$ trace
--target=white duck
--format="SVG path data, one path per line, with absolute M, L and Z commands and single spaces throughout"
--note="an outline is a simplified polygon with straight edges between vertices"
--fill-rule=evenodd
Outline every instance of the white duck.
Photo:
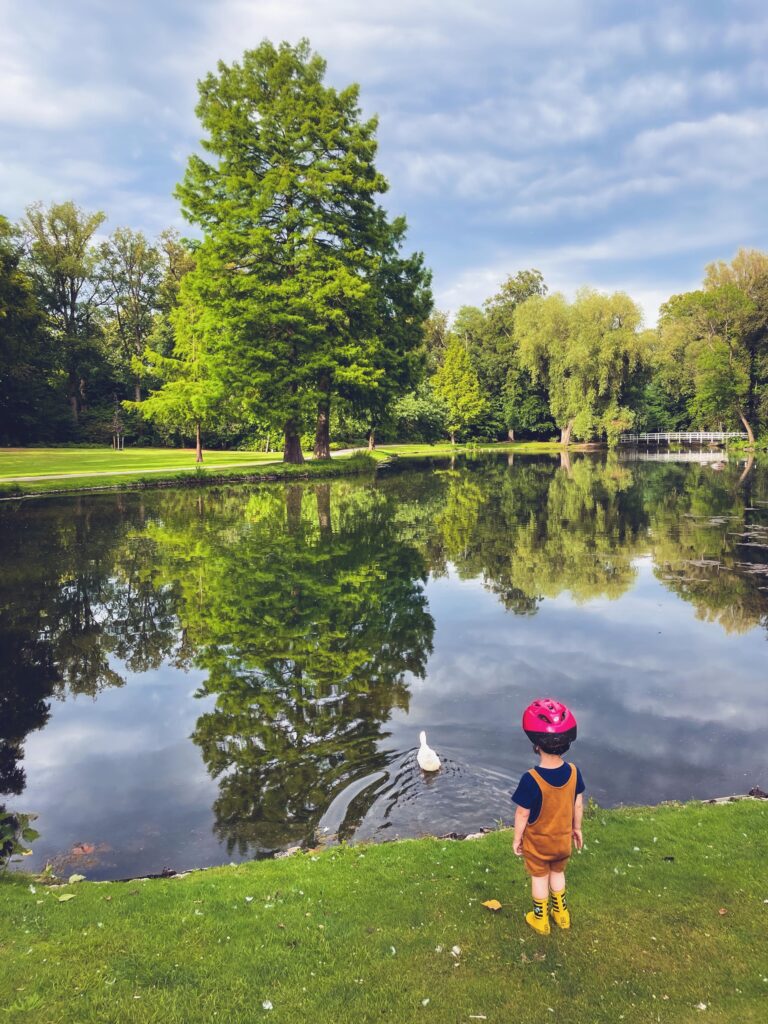
M 419 736 L 420 742 L 420 747 L 417 754 L 417 761 L 421 769 L 426 772 L 435 772 L 439 770 L 441 766 L 440 758 L 435 751 L 426 744 L 426 731 L 421 731 Z

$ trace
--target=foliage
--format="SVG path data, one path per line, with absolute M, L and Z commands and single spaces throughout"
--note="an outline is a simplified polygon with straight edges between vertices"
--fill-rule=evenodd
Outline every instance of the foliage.
M 227 404 L 225 386 L 216 372 L 216 362 L 213 354 L 220 329 L 212 311 L 200 301 L 196 271 L 191 271 L 181 281 L 177 304 L 170 314 L 174 337 L 172 354 L 167 356 L 148 347 L 143 353 L 143 361 L 135 358 L 134 367 L 139 374 L 148 373 L 163 382 L 160 388 L 151 392 L 144 401 L 124 402 L 124 406 L 146 419 L 196 437 L 197 461 L 202 461 L 202 429 L 213 425 L 225 415 Z
M 101 283 L 98 271 L 99 254 L 93 237 L 106 218 L 102 212 L 86 213 L 72 202 L 53 203 L 46 209 L 41 203 L 28 207 L 23 224 L 30 252 L 29 271 L 35 282 L 40 303 L 47 313 L 51 336 L 58 349 L 57 356 L 66 375 L 68 398 L 75 424 L 88 401 L 88 380 L 99 361 L 98 341 L 100 337 L 99 306 L 102 300 Z
M 39 833 L 30 825 L 37 815 L 18 812 L 9 812 L 0 804 L 0 874 L 4 871 L 14 859 L 28 855 L 32 852 L 25 844 L 30 843 L 39 838 Z
M 685 376 L 689 382 L 687 388 L 691 418 L 696 425 L 710 426 L 741 421 L 753 442 L 754 433 L 752 424 L 766 372 L 764 362 L 768 355 L 768 337 L 760 320 L 755 302 L 744 289 L 727 279 L 722 283 L 712 283 L 719 278 L 727 278 L 722 267 L 717 275 L 713 270 L 704 290 L 673 297 L 663 308 L 660 328 L 669 356 L 680 364 L 674 372 Z M 768 267 L 764 273 L 768 287 Z
M 100 269 L 107 320 L 105 330 L 108 344 L 112 340 L 122 362 L 132 367 L 134 359 L 141 356 L 153 327 L 158 303 L 158 294 L 162 273 L 161 255 L 157 248 L 150 244 L 142 233 L 126 228 L 118 228 L 100 248 Z M 137 402 L 141 400 L 140 381 L 136 379 L 135 396 Z
M 22 266 L 23 254 L 18 231 L 0 215 L 0 444 L 22 444 L 42 436 L 53 437 L 58 411 L 55 390 L 51 387 L 50 378 L 55 372 L 55 361 L 50 340 L 46 332 L 44 311 L 37 300 L 33 282 Z
M 633 423 L 634 415 L 625 403 L 626 395 L 643 365 L 648 340 L 639 330 L 642 317 L 638 306 L 624 293 L 605 295 L 584 288 L 570 306 L 562 295 L 545 296 L 535 295 L 521 306 L 516 319 L 521 363 L 535 381 L 541 381 L 547 389 L 552 417 L 561 431 L 563 444 L 568 444 L 572 432 L 581 440 L 604 436 L 613 443 L 621 431 Z
M 487 404 L 481 392 L 479 380 L 472 366 L 468 351 L 460 337 L 453 332 L 449 338 L 444 360 L 433 379 L 433 386 L 436 397 L 444 403 L 447 411 L 447 422 L 446 427 L 453 444 L 456 439 L 456 435 L 478 422 L 486 410 Z
M 216 353 L 224 376 L 250 409 L 285 430 L 285 461 L 302 461 L 299 439 L 307 415 L 317 409 L 319 455 L 326 456 L 331 398 L 335 392 L 372 393 L 389 370 L 397 378 L 412 346 L 423 314 L 408 331 L 408 311 L 428 281 L 418 256 L 404 261 L 398 256 L 406 225 L 401 218 L 390 223 L 376 199 L 388 186 L 374 165 L 376 120 L 361 120 L 357 85 L 338 91 L 324 84 L 325 62 L 303 41 L 294 47 L 284 43 L 277 47 L 265 41 L 255 50 L 246 51 L 240 64 L 224 65 L 200 82 L 197 112 L 206 134 L 202 146 L 210 158 L 193 155 L 177 191 L 186 217 L 204 232 L 196 254 L 201 302 L 215 315 L 221 331 Z

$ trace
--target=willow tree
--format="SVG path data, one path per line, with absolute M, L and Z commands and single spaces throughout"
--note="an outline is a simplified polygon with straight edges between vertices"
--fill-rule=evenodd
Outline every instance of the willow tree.
M 284 460 L 303 462 L 300 437 L 310 417 L 322 419 L 321 439 L 326 437 L 332 397 L 341 386 L 368 388 L 382 375 L 370 351 L 376 337 L 379 305 L 374 277 L 398 229 L 388 221 L 376 199 L 388 186 L 375 166 L 377 120 L 362 118 L 355 84 L 339 91 L 324 84 L 325 62 L 303 41 L 296 46 L 266 42 L 244 54 L 241 63 L 224 64 L 200 82 L 197 112 L 206 135 L 201 143 L 206 155 L 192 155 L 178 193 L 186 218 L 202 230 L 202 241 L 196 253 L 201 299 L 223 325 L 217 356 L 230 389 L 244 398 L 285 432 Z
M 535 295 L 520 306 L 516 314 L 516 328 L 521 364 L 530 372 L 534 382 L 543 382 L 547 389 L 552 416 L 561 432 L 561 444 L 568 445 L 572 432 L 582 440 L 605 434 L 610 442 L 633 424 L 633 414 L 627 404 L 627 394 L 644 362 L 648 338 L 641 330 L 642 314 L 638 306 L 624 293 L 602 294 L 590 289 L 582 289 L 570 306 L 561 294 L 546 297 Z

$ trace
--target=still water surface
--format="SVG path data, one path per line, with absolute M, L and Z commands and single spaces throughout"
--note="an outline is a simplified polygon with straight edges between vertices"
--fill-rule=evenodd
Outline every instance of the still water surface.
M 518 724 L 521 709 L 533 696 L 551 693 L 575 707 L 581 733 L 572 753 L 582 768 L 589 793 L 603 805 L 706 797 L 768 786 L 768 470 L 731 464 L 662 464 L 583 456 L 570 459 L 494 457 L 381 476 L 377 482 L 349 481 L 40 500 L 0 506 L 0 803 L 38 812 L 41 837 L 24 866 L 79 870 L 93 878 L 121 877 L 261 856 L 289 845 L 334 837 L 375 839 L 473 829 L 513 816 L 509 793 L 533 757 Z M 422 727 L 445 763 L 439 776 L 427 779 L 416 768 L 414 753 Z

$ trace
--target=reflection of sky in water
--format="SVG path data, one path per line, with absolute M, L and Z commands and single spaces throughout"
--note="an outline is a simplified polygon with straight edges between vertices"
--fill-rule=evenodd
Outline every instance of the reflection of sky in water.
M 427 581 L 426 594 L 436 628 L 425 678 L 405 677 L 411 694 L 408 712 L 386 704 L 372 716 L 381 726 L 378 761 L 367 752 L 362 733 L 354 750 L 338 751 L 349 762 L 351 782 L 340 792 L 327 793 L 319 828 L 349 836 L 388 838 L 425 832 L 468 831 L 512 816 L 509 792 L 534 758 L 519 725 L 521 710 L 533 696 L 551 693 L 575 707 L 581 732 L 571 754 L 583 769 L 589 792 L 602 804 L 643 803 L 744 792 L 755 784 L 768 789 L 766 642 L 765 628 L 729 633 L 719 624 L 697 618 L 695 608 L 657 579 L 642 529 L 633 550 L 634 578 L 620 598 L 576 602 L 567 591 L 541 601 L 535 614 L 514 615 L 477 579 L 461 580 L 455 570 Z M 61 865 L 62 873 L 80 869 L 91 877 L 118 877 L 234 860 L 214 833 L 213 803 L 220 797 L 222 776 L 213 779 L 192 736 L 202 713 L 214 711 L 216 697 L 194 698 L 207 673 L 195 668 L 187 673 L 166 663 L 156 670 L 132 673 L 113 657 L 111 666 L 127 679 L 127 686 L 104 689 L 95 700 L 85 696 L 52 702 L 50 722 L 24 740 L 25 791 L 7 805 L 39 812 L 41 837 L 27 866 L 37 867 L 74 848 L 83 851 Z M 439 776 L 425 779 L 415 767 L 413 753 L 422 727 L 445 761 Z M 240 555 L 241 497 L 227 508 L 222 537 Z M 385 483 L 401 509 L 419 497 L 412 477 Z M 247 605 L 235 608 L 229 625 L 259 620 Z M 393 589 L 392 607 L 402 611 L 407 589 Z M 167 499 L 154 495 L 146 509 L 159 516 Z M 365 693 L 353 704 L 338 703 L 367 715 Z M 306 804 L 319 800 L 305 775 Z M 109 505 L 95 504 L 109 529 Z M 344 493 L 361 495 L 356 483 Z M 134 497 L 121 499 L 131 511 Z M 413 526 L 403 510 L 405 530 Z M 224 745 L 231 737 L 214 735 Z

